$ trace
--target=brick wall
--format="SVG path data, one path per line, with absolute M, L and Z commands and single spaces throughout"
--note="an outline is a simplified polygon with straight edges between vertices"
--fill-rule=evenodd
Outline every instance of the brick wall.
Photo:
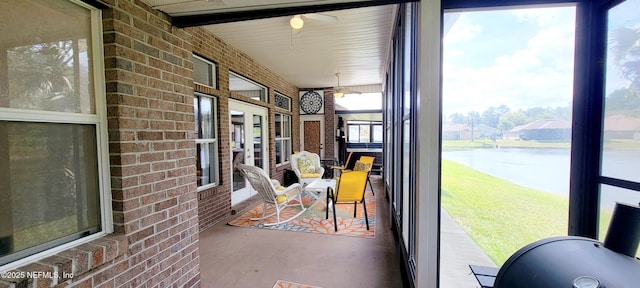
M 205 230 L 231 214 L 231 171 L 229 105 L 229 98 L 268 108 L 269 146 L 269 173 L 272 178 L 282 180 L 284 169 L 290 168 L 290 164 L 276 167 L 275 162 L 275 123 L 274 118 L 276 112 L 292 115 L 292 142 L 295 150 L 299 150 L 299 114 L 274 108 L 275 90 L 292 98 L 293 111 L 298 111 L 298 88 L 275 74 L 263 65 L 257 62 L 243 52 L 232 46 L 201 27 L 184 29 L 193 35 L 193 53 L 216 63 L 218 76 L 217 89 L 196 84 L 194 90 L 218 97 L 219 144 L 220 177 L 221 185 L 199 192 L 198 197 L 200 224 L 200 229 Z M 237 73 L 268 88 L 268 102 L 262 102 L 236 94 L 232 95 L 229 90 L 229 70 Z
M 171 26 L 169 17 L 136 0 L 104 0 L 110 8 L 103 10 L 103 31 L 109 151 L 114 234 L 96 239 L 16 269 L 18 271 L 40 271 L 74 276 L 63 278 L 32 278 L 0 280 L 1 287 L 200 287 L 198 238 L 199 234 L 195 163 L 192 54 L 191 34 Z
M 104 46 L 111 176 L 115 232 L 126 235 L 128 243 L 128 253 L 105 270 L 100 279 L 105 283 L 96 283 L 100 272 L 94 278 L 93 284 L 118 287 L 127 286 L 166 287 L 173 286 L 186 287 L 199 286 L 198 223 L 195 160 L 192 59 L 191 34 L 171 26 L 169 17 L 135 0 L 110 0 L 108 4 L 113 8 L 103 11 Z
M 325 159 L 332 159 L 338 157 L 335 154 L 335 146 L 338 144 L 335 140 L 335 131 L 337 127 L 337 123 L 335 115 L 335 99 L 332 92 L 325 92 L 324 96 L 324 100 L 325 105 L 324 109 L 325 113 L 324 129 L 325 133 Z
M 110 172 L 111 178 L 114 234 L 97 239 L 17 269 L 73 273 L 73 278 L 54 280 L 17 279 L 0 282 L 0 288 L 17 286 L 22 287 L 200 287 L 198 237 L 200 231 L 220 221 L 231 213 L 231 189 L 229 133 L 229 99 L 232 98 L 268 108 L 269 143 L 275 143 L 274 116 L 276 112 L 292 115 L 292 142 L 294 151 L 300 149 L 298 89 L 240 51 L 201 28 L 179 29 L 171 25 L 169 17 L 137 0 L 103 0 L 110 8 L 103 10 L 103 29 Z M 198 192 L 196 181 L 193 100 L 193 90 L 218 97 L 218 112 L 221 186 Z M 230 96 L 228 84 L 229 69 L 268 87 L 269 103 L 263 103 L 241 96 Z M 218 63 L 218 90 L 193 83 L 192 52 Z M 282 180 L 283 172 L 289 165 L 275 167 L 275 145 L 269 145 L 269 170 L 273 178 Z M 275 90 L 292 98 L 292 112 L 283 111 L 274 107 Z

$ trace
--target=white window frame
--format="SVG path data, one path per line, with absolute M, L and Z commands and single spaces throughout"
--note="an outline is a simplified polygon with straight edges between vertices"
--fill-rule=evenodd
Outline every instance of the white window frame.
M 382 128 L 382 122 L 356 121 L 348 121 L 347 124 L 347 142 L 352 143 L 383 143 L 380 141 L 374 141 L 374 127 L 378 126 Z M 361 141 L 360 137 L 360 133 L 364 127 L 369 126 L 369 136 L 367 141 Z M 357 141 L 352 141 L 353 134 L 350 128 L 358 126 Z
M 101 231 L 92 234 L 51 248 L 0 266 L 0 271 L 7 271 L 56 254 L 69 249 L 75 246 L 95 240 L 113 232 L 113 222 L 111 188 L 109 167 L 108 134 L 104 71 L 104 53 L 102 37 L 102 11 L 81 1 L 75 0 L 67 0 L 72 3 L 89 10 L 91 19 L 91 50 L 93 58 L 91 63 L 95 109 L 95 114 L 86 114 L 63 112 L 6 108 L 0 107 L 0 120 L 9 121 L 56 123 L 94 125 L 96 129 L 96 148 L 98 164 L 97 170 L 98 174 L 99 202 L 101 220 Z
M 209 70 L 211 77 L 209 80 L 211 81 L 211 85 L 208 83 L 203 83 L 196 81 L 196 79 L 195 74 L 194 77 L 194 82 L 202 85 L 216 89 L 217 89 L 217 67 L 216 63 L 213 62 L 206 59 L 195 54 L 193 54 L 194 62 L 195 63 L 196 61 L 200 61 L 209 66 Z M 194 68 L 194 74 L 197 72 Z
M 215 163 L 210 163 L 209 169 L 214 171 L 215 178 L 211 180 L 214 183 L 208 183 L 204 185 L 196 187 L 198 192 L 214 187 L 220 186 L 220 167 L 219 162 L 220 152 L 220 144 L 218 140 L 219 137 L 218 132 L 218 101 L 217 97 L 198 92 L 195 92 L 193 97 L 197 99 L 203 97 L 212 99 L 212 119 L 213 117 L 212 126 L 212 134 L 214 138 L 196 138 L 195 141 L 196 145 L 199 144 L 208 144 L 215 143 L 215 151 L 210 151 L 210 153 L 215 153 L 217 154 L 215 158 L 216 159 Z M 200 157 L 200 155 L 196 155 L 196 157 Z M 196 122 L 198 118 L 196 115 Z
M 293 147 L 292 144 L 292 116 L 288 114 L 279 113 L 275 113 L 276 115 L 280 115 L 281 119 L 280 124 L 281 137 L 276 137 L 274 142 L 276 143 L 280 141 L 281 152 L 280 159 L 276 158 L 276 167 L 278 167 L 289 163 L 290 155 L 291 157 Z M 283 121 L 284 117 L 288 117 L 289 129 L 289 137 L 283 137 L 283 132 L 285 131 Z M 282 152 L 284 145 L 285 141 L 289 143 L 289 155 L 285 155 Z

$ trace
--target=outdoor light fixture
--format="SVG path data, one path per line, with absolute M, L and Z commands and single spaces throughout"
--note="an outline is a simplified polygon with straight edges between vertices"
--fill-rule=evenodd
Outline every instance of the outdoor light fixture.
M 340 98 L 344 96 L 344 93 L 340 92 L 334 92 L 333 95 L 335 98 Z
M 300 15 L 294 15 L 290 20 L 290 26 L 294 29 L 298 30 L 302 28 L 304 24 L 304 22 Z

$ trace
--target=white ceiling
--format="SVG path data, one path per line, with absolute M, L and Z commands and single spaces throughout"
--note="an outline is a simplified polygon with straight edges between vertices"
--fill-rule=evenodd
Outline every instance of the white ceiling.
M 388 54 L 396 5 L 385 5 L 361 8 L 323 12 L 319 13 L 336 16 L 339 21 L 332 23 L 306 18 L 302 30 L 293 30 L 289 25 L 290 16 L 209 25 L 205 28 L 267 67 L 275 73 L 300 88 L 320 88 L 337 86 L 336 72 L 340 72 L 340 86 L 346 87 L 359 85 L 382 84 L 384 65 Z M 279 7 L 285 7 L 357 1 L 312 0 L 263 0 L 142 0 L 148 4 L 172 16 L 197 15 L 207 13 L 215 17 L 215 13 L 252 10 Z

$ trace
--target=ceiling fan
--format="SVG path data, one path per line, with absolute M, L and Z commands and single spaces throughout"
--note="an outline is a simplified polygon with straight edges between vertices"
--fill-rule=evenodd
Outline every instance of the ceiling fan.
M 335 98 L 339 98 L 344 97 L 345 94 L 361 94 L 361 92 L 348 89 L 344 87 L 340 86 L 340 77 L 341 73 L 339 72 L 338 72 L 334 75 L 337 77 L 337 86 L 333 88 L 333 95 Z
M 291 18 L 289 22 L 291 27 L 296 30 L 302 29 L 304 25 L 304 20 L 307 19 L 311 19 L 320 21 L 328 23 L 334 23 L 338 21 L 338 17 L 332 15 L 316 13 L 310 13 L 308 14 L 303 14 L 295 15 Z

